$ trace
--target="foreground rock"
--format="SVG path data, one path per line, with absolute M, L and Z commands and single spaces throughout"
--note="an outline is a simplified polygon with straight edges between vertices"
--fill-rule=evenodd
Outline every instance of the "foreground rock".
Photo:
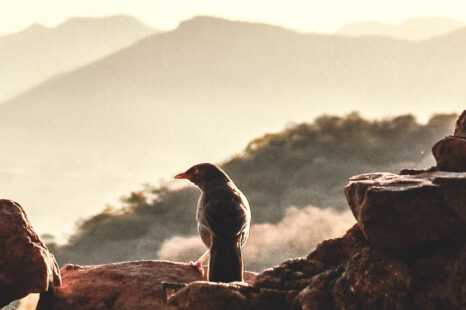
M 19 299 L 31 293 L 37 293 L 47 291 L 51 285 L 60 285 L 61 281 L 58 266 L 53 255 L 49 252 L 47 248 L 34 231 L 24 211 L 20 205 L 10 200 L 0 200 L 0 307 L 7 305 L 12 301 Z
M 201 282 L 194 282 L 184 289 L 180 291 L 173 297 L 169 298 L 167 305 L 167 309 L 179 309 L 202 310 L 233 309 L 241 309 L 248 310 L 250 307 L 246 298 L 239 290 L 240 286 L 232 284 Z
M 456 124 L 456 127 L 453 136 L 449 136 L 435 144 L 432 150 L 437 163 L 437 167 L 441 170 L 447 171 L 466 172 L 466 109 L 459 118 Z
M 372 248 L 366 240 L 357 223 L 344 237 L 323 242 L 306 259 L 286 262 L 276 268 L 259 274 L 255 285 L 264 288 L 272 287 L 283 292 L 295 292 L 296 296 L 284 309 L 369 309 L 466 309 L 466 284 L 464 280 L 466 273 L 466 248 L 464 240 L 445 244 L 427 255 L 395 255 Z M 289 275 L 285 280 L 282 275 Z
M 345 193 L 351 209 L 362 231 L 369 242 L 373 247 L 395 251 L 412 251 L 422 247 L 449 239 L 463 237 L 466 232 L 466 173 L 458 173 L 438 171 L 410 175 L 398 175 L 386 173 L 367 174 L 353 177 L 345 189 Z
M 67 265 L 61 268 L 63 284 L 61 287 L 53 287 L 51 291 L 41 295 L 37 310 L 58 310 L 69 309 L 78 310 L 82 309 L 123 310 L 165 309 L 164 293 L 162 287 L 162 282 L 190 283 L 203 280 L 199 272 L 188 264 L 174 263 L 163 261 L 136 261 L 94 266 Z M 245 276 L 251 283 L 255 276 L 251 273 L 246 273 Z

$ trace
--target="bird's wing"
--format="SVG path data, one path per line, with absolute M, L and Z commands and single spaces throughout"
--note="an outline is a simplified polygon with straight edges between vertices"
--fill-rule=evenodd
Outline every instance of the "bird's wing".
M 242 234 L 245 229 L 249 229 L 249 224 L 250 218 L 248 202 L 240 194 L 236 193 L 229 188 L 219 188 L 210 192 L 206 193 L 203 205 L 203 224 L 209 228 L 209 229 L 216 238 L 223 240 L 237 240 Z

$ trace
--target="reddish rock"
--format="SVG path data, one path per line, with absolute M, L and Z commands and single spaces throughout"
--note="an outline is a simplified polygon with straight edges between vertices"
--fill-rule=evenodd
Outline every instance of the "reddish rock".
M 433 154 L 436 160 L 438 169 L 445 171 L 466 172 L 466 109 L 456 122 L 456 127 L 454 132 L 454 136 L 449 136 L 441 140 L 434 145 L 432 149 Z
M 242 288 L 241 291 L 247 298 L 249 303 L 253 309 L 261 310 L 262 309 L 272 310 L 277 309 L 277 310 L 286 309 L 292 309 L 293 305 L 293 301 L 296 296 L 298 292 L 293 290 L 279 290 L 263 288 L 261 289 L 257 289 L 254 287 L 249 287 L 247 288 Z
M 174 263 L 163 261 L 136 261 L 94 266 L 65 265 L 61 270 L 63 283 L 61 287 L 56 286 L 48 293 L 42 294 L 37 309 L 42 310 L 56 310 L 69 309 L 78 310 L 82 309 L 121 310 L 165 309 L 164 293 L 162 287 L 162 282 L 189 283 L 202 280 L 200 273 L 188 264 Z M 253 281 L 255 274 L 246 272 L 245 280 Z
M 202 279 L 200 273 L 188 265 L 153 261 L 140 261 L 138 262 L 129 262 L 92 266 L 65 265 L 61 270 L 63 284 L 52 289 L 49 293 L 41 295 L 37 310 L 66 309 L 117 309 L 121 310 L 130 309 L 152 309 L 163 309 L 165 305 L 162 281 L 186 283 Z
M 243 283 L 223 283 L 201 282 L 194 282 L 178 292 L 168 299 L 167 308 L 173 310 L 196 309 L 208 310 L 227 309 L 237 310 L 248 309 L 265 309 L 269 310 L 278 309 L 290 309 L 297 292 L 288 290 L 279 290 L 263 288 L 262 289 Z
M 466 226 L 466 173 L 459 173 L 436 171 L 412 175 L 397 175 L 386 173 L 365 174 L 351 178 L 345 189 L 345 193 L 351 209 L 364 235 L 372 246 L 376 248 L 399 251 L 411 251 L 423 246 L 451 238 L 457 238 L 464 235 Z
M 366 240 L 357 223 L 353 227 L 348 230 L 344 236 L 340 238 L 336 238 L 324 241 L 317 246 L 315 250 L 308 255 L 306 259 L 317 261 L 326 266 L 337 266 L 345 264 L 349 258 L 350 258 L 357 252 L 368 246 Z M 260 273 L 257 278 L 260 279 Z
M 251 309 L 245 296 L 239 292 L 239 286 L 234 284 L 215 283 L 207 282 L 194 282 L 178 292 L 167 301 L 167 309 L 172 310 L 182 309 L 199 310 L 216 310 L 220 309 L 229 310 L 243 309 L 246 310 Z
M 315 276 L 311 279 L 308 286 L 299 293 L 294 302 L 293 309 L 320 310 L 326 310 L 335 308 L 335 303 L 332 294 L 332 289 L 335 284 L 337 278 L 342 274 L 343 270 L 342 268 L 333 268 L 335 269 L 330 269 Z
M 383 254 L 368 247 L 365 247 L 351 258 L 346 264 L 342 273 L 336 280 L 332 290 L 332 295 L 334 303 L 337 309 L 371 310 L 372 309 L 386 310 L 397 309 L 409 309 L 409 295 L 411 292 L 411 287 L 412 279 L 407 266 L 398 259 Z
M 311 309 L 315 310 L 342 309 L 408 309 L 409 300 L 408 296 L 412 285 L 412 280 L 408 268 L 400 259 L 390 256 L 371 248 L 358 226 L 354 225 L 343 237 L 324 241 L 312 252 L 306 258 L 290 260 L 276 268 L 262 272 L 257 276 L 255 286 L 260 287 L 259 296 L 265 288 L 279 288 L 283 291 L 295 292 L 295 298 L 292 303 L 285 308 L 276 309 Z M 305 287 L 297 287 L 297 283 L 306 283 Z M 289 275 L 282 281 L 283 275 Z M 267 308 L 254 308 L 258 309 L 269 309 Z
M 435 144 L 432 149 L 433 154 L 436 160 L 438 169 L 446 171 L 466 172 L 466 137 L 449 136 Z
M 25 212 L 19 204 L 9 200 L 0 200 L 0 307 L 7 305 L 12 301 L 23 297 L 31 293 L 45 292 L 53 285 L 61 285 L 59 269 L 54 257 L 47 248 L 34 231 Z
M 411 267 L 411 272 L 415 281 L 414 286 L 418 288 L 416 292 L 412 295 L 414 309 L 466 309 L 466 242 L 464 241 L 452 244 L 447 242 L 433 255 L 412 260 L 408 263 Z
M 309 283 L 310 278 L 314 275 L 326 270 L 323 264 L 315 260 L 302 258 L 298 258 L 296 259 L 292 259 L 284 262 L 279 266 L 272 269 L 265 270 L 258 275 L 254 284 L 255 287 L 262 288 L 266 288 L 280 290 L 296 290 L 298 291 L 306 287 Z
M 466 138 L 466 110 L 464 110 L 460 116 L 456 123 L 455 131 L 454 132 L 454 136 L 458 137 L 462 137 Z
M 466 309 L 466 249 L 465 240 L 459 239 L 453 242 L 446 242 L 424 255 L 404 253 L 404 255 L 395 256 L 385 251 L 374 249 L 365 239 L 358 226 L 354 226 L 344 237 L 324 241 L 305 259 L 291 260 L 278 267 L 259 274 L 257 278 L 258 291 L 255 295 L 260 296 L 266 292 L 268 287 L 275 288 L 280 286 L 280 291 L 273 291 L 273 296 L 296 294 L 293 302 L 280 307 L 254 307 L 254 309 L 301 309 L 324 310 L 343 309 L 347 310 L 382 309 L 432 310 L 439 309 Z M 304 281 L 303 272 L 307 266 L 320 263 L 323 271 L 316 273 L 312 272 L 308 273 L 307 286 L 297 291 L 295 283 Z M 283 274 L 289 275 L 287 280 L 279 282 Z M 252 306 L 251 298 L 243 293 L 248 299 Z

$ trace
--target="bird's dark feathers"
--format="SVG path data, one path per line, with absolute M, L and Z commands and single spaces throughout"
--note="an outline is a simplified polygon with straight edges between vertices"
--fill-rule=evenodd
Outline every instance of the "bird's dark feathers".
M 230 186 L 218 186 L 220 187 L 213 188 L 202 195 L 200 203 L 204 207 L 205 224 L 218 239 L 237 239 L 244 229 L 247 222 L 248 224 L 247 215 L 247 201 L 244 201 L 244 197 L 237 189 Z

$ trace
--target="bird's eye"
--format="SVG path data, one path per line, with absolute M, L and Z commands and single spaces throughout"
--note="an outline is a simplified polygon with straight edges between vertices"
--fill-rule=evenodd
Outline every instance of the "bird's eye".
M 194 169 L 193 173 L 196 174 L 200 173 L 198 172 L 200 171 L 196 168 L 197 169 Z

